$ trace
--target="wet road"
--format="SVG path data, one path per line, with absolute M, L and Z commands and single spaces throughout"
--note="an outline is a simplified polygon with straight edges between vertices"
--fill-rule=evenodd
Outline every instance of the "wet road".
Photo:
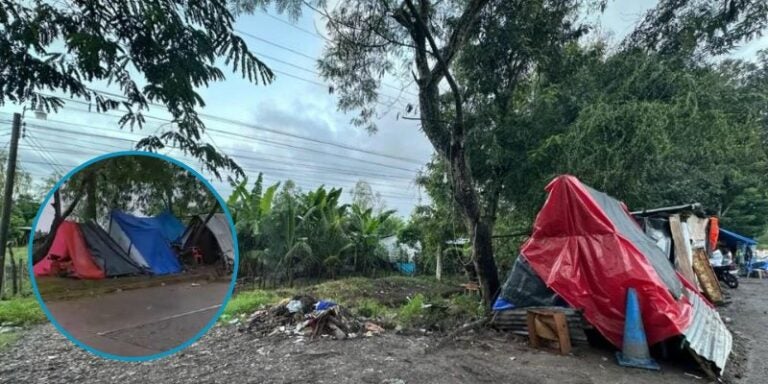
M 144 356 L 166 351 L 183 343 L 196 334 L 207 324 L 220 308 L 229 284 L 222 282 L 202 282 L 190 283 L 190 282 L 118 292 L 95 297 L 45 303 L 48 308 L 61 326 L 82 343 L 105 353 L 122 356 Z

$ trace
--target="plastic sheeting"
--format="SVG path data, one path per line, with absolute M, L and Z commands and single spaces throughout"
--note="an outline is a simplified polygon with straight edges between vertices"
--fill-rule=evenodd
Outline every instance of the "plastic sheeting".
M 180 262 L 170 246 L 172 242 L 177 240 L 184 232 L 183 224 L 180 228 L 174 222 L 180 223 L 177 219 L 168 217 L 171 214 L 164 214 L 154 217 L 138 217 L 119 211 L 112 211 L 112 226 L 118 225 L 125 236 L 130 242 L 125 250 L 125 238 L 116 238 L 127 253 L 134 248 L 140 255 L 153 274 L 160 275 L 177 273 L 182 270 Z M 111 235 L 117 231 L 110 231 Z
M 43 276 L 55 276 L 64 275 L 84 279 L 103 279 L 105 275 L 104 271 L 95 263 L 91 254 L 87 246 L 83 235 L 77 223 L 69 221 L 63 221 L 59 226 L 56 232 L 55 237 L 47 255 L 44 258 L 34 265 L 33 272 L 36 277 Z
M 416 267 L 415 263 L 403 263 L 401 262 L 397 264 L 398 269 L 402 274 L 410 276 L 414 275 L 416 271 Z
M 541 279 L 531 268 L 522 255 L 517 258 L 509 275 L 502 288 L 497 304 L 500 304 L 499 309 L 506 309 L 516 307 L 543 307 L 554 306 L 563 301 L 558 300 L 557 294 L 547 287 Z M 504 301 L 512 306 L 501 305 Z
M 692 308 L 685 300 L 676 300 L 682 293 L 682 283 L 661 250 L 642 231 L 619 202 L 601 193 L 594 194 L 573 176 L 560 176 L 546 187 L 549 195 L 535 222 L 532 236 L 523 246 L 522 253 L 532 268 L 545 284 L 574 308 L 582 309 L 585 317 L 605 337 L 617 347 L 621 347 L 622 341 L 627 288 L 633 287 L 637 290 L 649 344 L 680 334 L 691 324 Z
M 719 228 L 719 240 L 725 243 L 731 248 L 738 248 L 739 244 L 752 245 L 756 245 L 758 242 L 755 240 L 723 228 Z
M 645 233 L 654 240 L 656 244 L 664 253 L 668 260 L 672 255 L 672 241 L 668 221 L 663 219 L 655 218 L 642 218 L 645 228 Z
M 140 274 L 145 273 L 144 268 L 133 260 L 101 227 L 94 223 L 87 223 L 79 225 L 84 236 L 86 243 L 94 261 L 105 273 L 107 277 L 111 277 Z

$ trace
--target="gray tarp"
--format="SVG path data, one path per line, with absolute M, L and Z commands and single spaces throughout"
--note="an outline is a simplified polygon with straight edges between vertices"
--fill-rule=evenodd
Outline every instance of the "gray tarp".
M 669 290 L 672 295 L 677 299 L 681 298 L 683 286 L 676 274 L 675 270 L 662 250 L 658 248 L 654 240 L 645 234 L 641 228 L 627 212 L 619 201 L 602 192 L 597 191 L 585 185 L 583 186 L 589 191 L 594 200 L 599 204 L 603 211 L 617 228 L 618 232 L 630 241 L 648 260 L 653 267 L 659 277 Z
M 96 263 L 105 273 L 107 277 L 142 274 L 146 271 L 137 263 L 111 238 L 107 232 L 95 223 L 85 223 L 79 225 L 88 248 Z

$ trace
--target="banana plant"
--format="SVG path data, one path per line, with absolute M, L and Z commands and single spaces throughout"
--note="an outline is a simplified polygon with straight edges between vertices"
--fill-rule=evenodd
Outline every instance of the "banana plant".
M 365 209 L 357 205 L 352 206 L 347 229 L 353 244 L 352 263 L 355 270 L 364 274 L 374 270 L 377 263 L 383 262 L 383 250 L 380 243 L 382 235 L 380 232 L 384 222 L 396 211 L 393 210 L 385 211 L 379 214 L 374 214 L 373 209 L 369 208 Z

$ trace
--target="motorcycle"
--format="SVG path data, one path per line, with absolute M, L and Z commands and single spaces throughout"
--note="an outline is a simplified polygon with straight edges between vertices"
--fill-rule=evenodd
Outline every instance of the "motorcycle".
M 713 269 L 716 275 L 718 280 L 724 282 L 730 288 L 734 289 L 738 288 L 739 283 L 737 278 L 738 272 L 738 266 L 732 262 L 731 264 L 720 266 L 713 266 Z

